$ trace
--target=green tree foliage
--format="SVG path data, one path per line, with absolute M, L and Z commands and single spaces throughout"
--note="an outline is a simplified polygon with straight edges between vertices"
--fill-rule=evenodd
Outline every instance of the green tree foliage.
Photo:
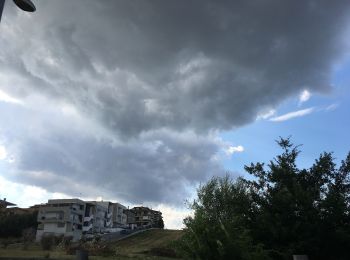
M 252 199 L 249 193 L 247 183 L 242 179 L 238 179 L 235 183 L 227 176 L 223 178 L 215 177 L 198 190 L 198 199 L 190 206 L 194 211 L 194 217 L 188 217 L 183 221 L 186 227 L 185 234 L 182 238 L 178 246 L 184 257 L 195 259 L 268 259 L 267 253 L 260 244 L 254 244 L 251 238 L 250 232 L 247 228 L 251 213 Z
M 4 238 L 11 237 L 21 237 L 24 230 L 30 228 L 35 228 L 36 230 L 37 224 L 37 212 L 32 212 L 34 213 L 23 214 L 5 215 L 1 215 L 0 218 L 0 237 Z
M 290 139 L 280 139 L 277 143 L 282 149 L 282 153 L 277 156 L 266 165 L 262 163 L 252 163 L 244 168 L 252 177 L 248 179 L 240 178 L 234 181 L 229 176 L 223 177 L 215 177 L 198 190 L 198 198 L 191 205 L 195 216 L 184 219 L 185 234 L 179 244 L 179 250 L 186 258 L 209 259 L 291 259 L 292 254 L 307 254 L 312 259 L 348 259 L 348 250 L 350 243 L 350 153 L 337 169 L 332 153 L 322 153 L 310 169 L 299 169 L 296 164 L 299 153 L 299 147 L 292 144 Z

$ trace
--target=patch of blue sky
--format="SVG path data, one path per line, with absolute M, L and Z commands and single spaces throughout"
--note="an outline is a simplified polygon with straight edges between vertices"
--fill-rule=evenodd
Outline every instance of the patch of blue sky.
M 281 151 L 274 141 L 280 137 L 286 137 L 291 136 L 294 144 L 302 144 L 300 150 L 302 151 L 297 162 L 299 167 L 307 168 L 311 166 L 316 158 L 323 152 L 333 152 L 338 164 L 344 159 L 350 150 L 350 140 L 349 136 L 350 130 L 350 93 L 349 89 L 350 83 L 350 59 L 335 71 L 332 81 L 334 85 L 332 93 L 318 94 L 311 93 L 310 99 L 300 104 L 298 96 L 288 99 L 276 109 L 276 113 L 273 117 L 284 115 L 288 113 L 311 108 L 312 112 L 302 116 L 291 118 L 287 120 L 274 122 L 269 119 L 260 119 L 249 125 L 235 130 L 221 133 L 220 137 L 224 140 L 236 145 L 243 145 L 244 151 L 240 153 L 235 153 L 230 157 L 226 157 L 223 161 L 224 168 L 230 171 L 235 172 L 245 176 L 244 166 L 253 162 L 263 162 L 267 163 Z

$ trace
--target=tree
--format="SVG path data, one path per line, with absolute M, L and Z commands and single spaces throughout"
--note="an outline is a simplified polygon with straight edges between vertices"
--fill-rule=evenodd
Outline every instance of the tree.
M 37 224 L 37 211 L 36 211 L 32 213 L 21 214 L 7 215 L 1 215 L 0 218 L 0 237 L 6 238 L 9 237 L 18 237 L 22 236 L 22 232 L 26 229 L 31 228 L 35 228 L 36 230 Z
M 240 178 L 233 180 L 228 176 L 221 178 L 216 176 L 198 190 L 198 198 L 191 205 L 195 216 L 184 219 L 185 233 L 179 247 L 184 256 L 202 259 L 268 259 L 291 259 L 292 254 L 307 254 L 312 259 L 347 259 L 347 249 L 350 245 L 350 153 L 337 169 L 331 153 L 322 153 L 310 169 L 299 169 L 295 163 L 300 153 L 299 147 L 292 144 L 289 138 L 285 139 L 281 138 L 277 143 L 282 149 L 282 153 L 269 162 L 266 167 L 264 163 L 252 163 L 244 168 L 253 177 L 248 179 Z
M 191 207 L 194 212 L 194 217 L 188 217 L 183 221 L 186 227 L 184 235 L 178 245 L 179 250 L 184 257 L 199 259 L 268 259 L 267 253 L 262 248 L 259 244 L 253 244 L 247 222 L 249 219 L 253 206 L 250 194 L 248 192 L 247 185 L 242 178 L 234 182 L 228 175 L 224 178 L 214 177 L 207 184 L 199 188 L 198 193 L 198 199 L 191 204 Z

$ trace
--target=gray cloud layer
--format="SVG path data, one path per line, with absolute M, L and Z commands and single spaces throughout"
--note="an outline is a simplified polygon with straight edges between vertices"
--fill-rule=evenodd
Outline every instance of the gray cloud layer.
M 215 157 L 220 146 L 220 142 L 190 133 L 177 133 L 167 130 L 161 130 L 150 132 L 127 142 L 99 134 L 97 129 L 89 129 L 89 122 L 77 115 L 70 115 L 51 109 L 53 105 L 42 103 L 49 110 L 43 112 L 32 110 L 16 105 L 0 105 L 1 110 L 5 109 L 8 113 L 0 118 L 1 130 L 1 135 L 6 137 L 5 142 L 9 157 L 14 157 L 13 170 L 4 175 L 17 181 L 46 188 L 50 191 L 55 191 L 77 196 L 94 197 L 99 196 L 117 199 L 133 203 L 152 202 L 158 202 L 175 204 L 182 203 L 191 193 L 190 189 L 200 181 L 205 181 L 208 176 L 214 172 L 220 174 L 222 170 Z
M 255 1 L 107 1 L 77 0 L 73 1 L 37 1 L 37 13 L 30 16 L 14 11 L 15 7 L 7 4 L 0 30 L 0 87 L 15 96 L 31 100 L 33 96 L 40 95 L 54 104 L 66 103 L 72 105 L 83 115 L 91 120 L 93 127 L 102 128 L 120 143 L 116 146 L 91 137 L 83 138 L 70 129 L 49 128 L 42 130 L 49 138 L 50 145 L 34 131 L 30 135 L 16 134 L 21 137 L 19 172 L 46 171 L 75 180 L 83 178 L 86 183 L 104 185 L 108 191 L 129 200 L 140 198 L 156 202 L 162 195 L 168 201 L 177 201 L 187 185 L 203 180 L 213 171 L 220 171 L 219 166 L 211 159 L 221 147 L 213 138 L 207 136 L 210 131 L 232 129 L 254 121 L 260 111 L 277 105 L 286 98 L 306 88 L 313 92 L 329 92 L 332 66 L 345 50 L 344 33 L 347 28 L 348 1 L 283 1 L 277 0 Z M 152 152 L 145 147 L 151 143 L 158 143 Z M 128 185 L 120 185 L 121 180 Z

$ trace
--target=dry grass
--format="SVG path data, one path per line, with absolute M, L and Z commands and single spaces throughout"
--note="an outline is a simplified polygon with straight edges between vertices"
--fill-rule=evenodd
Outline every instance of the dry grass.
M 182 230 L 150 230 L 125 239 L 114 243 L 117 253 L 121 255 L 135 257 L 143 255 L 151 250 L 155 248 L 171 248 L 171 244 L 182 236 Z
M 89 259 L 94 260 L 108 260 L 115 259 L 124 260 L 132 258 L 133 259 L 147 259 L 162 260 L 171 259 L 166 257 L 152 256 L 147 252 L 155 248 L 167 248 L 171 247 L 171 243 L 181 237 L 183 231 L 177 230 L 150 230 L 144 232 L 117 242 L 113 242 L 109 245 L 116 250 L 117 256 L 109 257 L 89 256 Z M 64 251 L 59 249 L 54 249 L 50 251 L 43 251 L 38 243 L 32 243 L 28 245 L 27 249 L 24 249 L 22 243 L 10 244 L 7 248 L 0 248 L 0 257 L 12 257 L 35 258 L 39 258 L 43 259 L 49 257 L 48 259 L 52 259 L 67 260 L 76 259 L 75 255 L 66 255 Z
M 3 257 L 16 257 L 37 258 L 45 258 L 49 255 L 49 258 L 58 259 L 75 259 L 75 257 L 73 256 L 68 256 L 61 250 L 57 250 L 45 251 L 41 249 L 40 245 L 36 243 L 32 243 L 28 245 L 27 249 L 24 249 L 22 243 L 15 243 L 17 244 L 12 244 L 8 245 L 6 249 L 4 248 L 0 248 L 0 256 Z

